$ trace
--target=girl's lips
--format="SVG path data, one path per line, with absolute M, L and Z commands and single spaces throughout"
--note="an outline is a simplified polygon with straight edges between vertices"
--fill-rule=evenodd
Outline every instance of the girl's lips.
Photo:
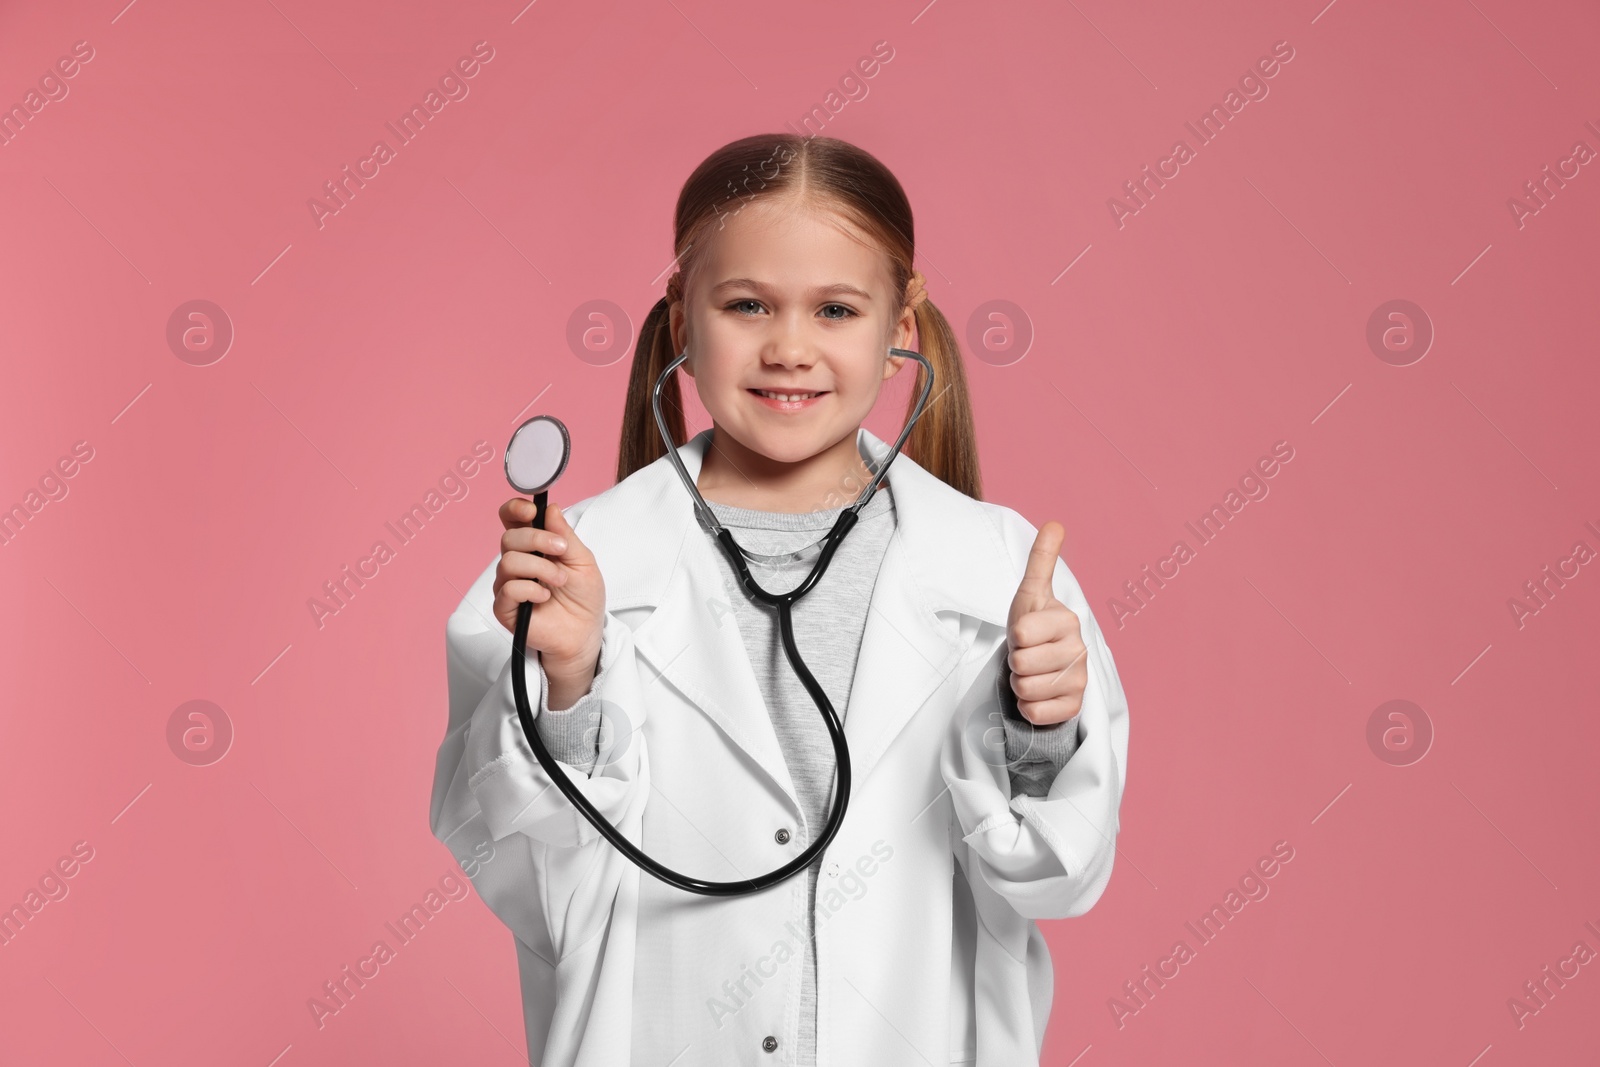
M 770 409 L 785 412 L 797 412 L 813 406 L 824 397 L 830 395 L 825 391 L 803 400 L 792 402 L 780 401 L 763 395 L 753 388 L 748 391 L 757 401 Z

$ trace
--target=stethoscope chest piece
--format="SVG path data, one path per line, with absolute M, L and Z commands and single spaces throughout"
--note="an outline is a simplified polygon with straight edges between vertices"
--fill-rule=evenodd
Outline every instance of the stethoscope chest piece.
M 551 415 L 537 415 L 523 422 L 514 432 L 505 452 L 504 465 L 508 482 L 520 493 L 532 496 L 547 491 L 564 471 L 570 457 L 570 436 L 563 422 Z

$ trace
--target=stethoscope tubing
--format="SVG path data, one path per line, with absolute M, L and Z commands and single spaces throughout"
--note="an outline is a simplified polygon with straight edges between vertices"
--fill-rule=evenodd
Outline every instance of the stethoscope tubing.
M 825 691 L 806 666 L 796 644 L 792 616 L 793 605 L 816 585 L 843 539 L 859 518 L 859 512 L 876 490 L 927 403 L 934 377 L 930 361 L 918 352 L 892 347 L 889 353 L 919 360 L 929 371 L 916 409 L 897 439 L 890 454 L 859 499 L 840 513 L 810 574 L 798 587 L 784 594 L 771 594 L 756 583 L 732 534 L 715 519 L 672 445 L 660 407 L 660 391 L 669 374 L 687 358 L 687 349 L 664 369 L 653 388 L 653 405 L 657 423 L 674 466 L 690 492 L 700 524 L 715 537 L 738 572 L 742 586 L 757 600 L 776 608 L 781 638 L 787 661 L 820 710 L 836 755 L 837 771 L 833 802 L 825 825 L 814 841 L 790 862 L 755 878 L 713 882 L 677 872 L 650 857 L 625 837 L 580 790 L 544 744 L 536 729 L 526 683 L 526 640 L 534 602 L 520 602 L 513 639 L 511 677 L 518 717 L 527 741 L 541 767 L 572 804 L 580 810 L 600 834 L 636 865 L 664 882 L 690 892 L 710 896 L 733 896 L 762 891 L 805 869 L 836 837 L 848 807 L 852 784 L 850 754 L 841 721 Z M 532 528 L 544 529 L 548 490 L 534 495 L 536 510 Z
M 526 639 L 534 602 L 524 600 L 519 606 L 513 641 L 512 685 L 520 723 L 538 762 L 567 798 L 587 817 L 599 833 L 635 864 L 661 880 L 683 890 L 709 896 L 733 896 L 762 891 L 805 869 L 831 842 L 838 831 L 850 796 L 851 776 L 849 752 L 842 725 L 824 690 L 805 666 L 796 644 L 791 615 L 792 599 L 781 597 L 778 612 L 782 642 L 792 668 L 823 712 L 838 764 L 834 804 L 835 815 L 814 842 L 785 865 L 756 878 L 728 881 L 710 881 L 677 872 L 653 859 L 628 840 L 584 795 L 545 746 L 535 726 L 525 677 Z M 543 529 L 548 491 L 535 495 L 536 515 L 533 528 Z M 823 555 L 830 558 L 839 540 L 831 534 Z M 819 572 L 815 567 L 805 586 L 812 585 Z M 854 523 L 834 527 L 836 533 Z

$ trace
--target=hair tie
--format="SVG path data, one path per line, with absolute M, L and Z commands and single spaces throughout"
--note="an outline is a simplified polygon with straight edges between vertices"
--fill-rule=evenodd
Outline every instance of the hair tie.
M 667 283 L 666 292 L 666 298 L 669 304 L 681 302 L 682 296 L 681 270 L 674 272 Z
M 924 277 L 919 271 L 913 270 L 906 291 L 905 303 L 914 310 L 922 304 L 927 298 L 926 284 Z

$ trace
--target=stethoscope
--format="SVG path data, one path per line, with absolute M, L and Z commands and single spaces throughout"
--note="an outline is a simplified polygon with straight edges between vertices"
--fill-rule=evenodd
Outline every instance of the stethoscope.
M 850 757 L 841 722 L 825 691 L 807 668 L 795 643 L 792 606 L 818 583 L 840 544 L 872 497 L 927 404 L 933 381 L 932 363 L 918 352 L 891 347 L 888 354 L 918 360 L 928 372 L 915 410 L 859 500 L 843 509 L 826 538 L 809 576 L 790 592 L 772 595 L 756 583 L 745 561 L 767 559 L 745 551 L 711 511 L 678 454 L 661 408 L 661 392 L 671 373 L 688 358 L 687 348 L 663 370 L 653 385 L 652 402 L 656 423 L 671 462 L 692 498 L 698 523 L 720 543 L 750 597 L 776 609 L 783 646 L 790 665 L 822 713 L 835 751 L 838 772 L 833 802 L 826 825 L 813 843 L 788 863 L 762 876 L 742 880 L 713 882 L 681 874 L 652 859 L 624 837 L 579 790 L 544 745 L 535 727 L 525 680 L 526 638 L 534 602 L 524 601 L 519 605 L 512 650 L 512 685 L 520 723 L 535 756 L 550 778 L 606 839 L 635 864 L 661 880 L 684 890 L 710 896 L 733 896 L 761 891 L 803 871 L 837 834 L 848 805 L 851 783 Z M 536 509 L 533 528 L 544 529 L 548 490 L 564 470 L 570 455 L 570 437 L 563 423 L 551 415 L 537 415 L 522 423 L 512 436 L 505 455 L 506 475 L 514 490 L 533 496 Z

